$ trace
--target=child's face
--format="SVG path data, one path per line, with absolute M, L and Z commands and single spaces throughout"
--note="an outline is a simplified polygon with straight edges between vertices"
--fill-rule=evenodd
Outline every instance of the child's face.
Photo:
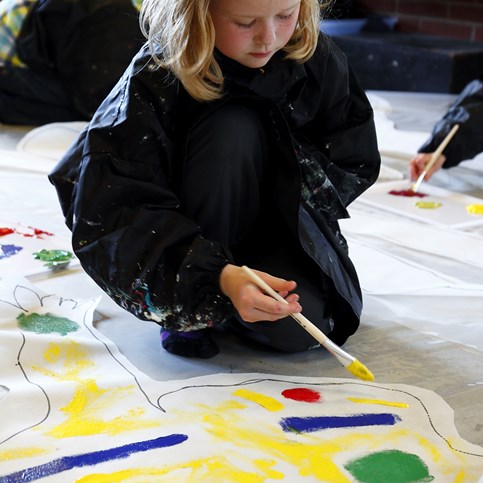
M 283 48 L 291 38 L 298 20 L 301 0 L 210 0 L 210 12 L 216 32 L 215 45 L 223 54 L 245 66 L 253 68 L 263 67 L 277 51 Z

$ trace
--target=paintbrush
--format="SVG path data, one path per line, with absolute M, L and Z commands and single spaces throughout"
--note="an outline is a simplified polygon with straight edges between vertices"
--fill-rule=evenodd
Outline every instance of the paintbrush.
M 424 169 L 414 184 L 410 188 L 410 190 L 416 193 L 418 190 L 424 178 L 428 172 L 433 166 L 454 135 L 458 129 L 460 125 L 455 124 L 446 136 L 438 147 L 433 153 L 429 161 L 424 168 Z
M 294 319 L 311 335 L 324 347 L 350 372 L 357 377 L 363 380 L 373 381 L 375 376 L 360 362 L 355 358 L 343 350 L 333 342 L 321 331 L 316 326 L 300 313 L 291 313 L 290 316 Z M 246 265 L 241 267 L 245 272 L 256 285 L 268 295 L 281 302 L 288 304 L 286 300 Z

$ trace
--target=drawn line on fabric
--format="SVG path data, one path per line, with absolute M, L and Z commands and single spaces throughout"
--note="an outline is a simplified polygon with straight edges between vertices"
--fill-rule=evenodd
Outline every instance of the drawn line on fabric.
M 158 401 L 167 396 L 175 394 L 182 391 L 190 389 L 211 388 L 222 388 L 237 387 L 255 384 L 263 382 L 275 382 L 290 385 L 306 386 L 309 385 L 317 387 L 342 386 L 360 386 L 379 389 L 383 391 L 387 391 L 399 394 L 403 394 L 415 400 L 421 406 L 434 433 L 446 443 L 446 445 L 454 451 L 471 456 L 483 458 L 483 453 L 479 454 L 458 449 L 439 432 L 434 425 L 433 421 L 427 408 L 423 401 L 415 395 L 401 389 L 383 387 L 373 383 L 367 384 L 360 382 L 340 382 L 318 383 L 317 382 L 309 383 L 306 381 L 298 381 L 270 378 L 259 378 L 242 381 L 234 384 L 213 384 L 191 385 L 185 386 L 165 393 L 159 396 Z M 166 408 L 162 408 L 164 412 L 168 412 Z
M 108 461 L 126 458 L 135 453 L 145 452 L 150 450 L 174 446 L 182 443 L 188 439 L 188 436 L 181 434 L 172 434 L 167 436 L 163 436 L 155 439 L 132 443 L 104 450 L 63 457 L 44 464 L 19 471 L 4 476 L 0 476 L 0 483 L 16 483 L 20 481 L 25 482 L 33 481 L 66 471 L 79 467 L 93 466 Z
M 20 434 L 40 425 L 47 420 L 51 412 L 51 403 L 48 395 L 44 388 L 38 384 L 30 380 L 21 362 L 21 354 L 26 343 L 26 339 L 24 334 L 20 331 L 22 339 L 22 343 L 17 355 L 17 360 L 16 364 L 20 369 L 26 381 L 30 384 L 37 387 L 41 391 L 45 398 L 47 406 L 46 412 L 44 416 L 41 420 L 36 423 L 26 427 L 10 435 L 0 442 L 0 446 L 1 445 L 12 439 Z M 4 481 L 0 477 L 0 481 Z
M 165 409 L 159 404 L 159 397 L 156 403 L 152 401 L 146 392 L 143 388 L 136 375 L 123 364 L 114 354 L 106 343 L 98 337 L 87 323 L 84 314 L 83 325 L 96 340 L 104 346 L 108 353 L 115 362 L 125 371 L 132 377 L 136 385 L 147 401 L 152 407 L 165 413 Z
M 28 287 L 21 285 L 16 285 L 16 286 L 13 292 L 14 303 L 6 300 L 0 300 L 0 303 L 4 303 L 19 309 L 26 313 L 30 311 L 20 303 L 18 293 L 21 289 L 34 294 L 37 298 L 40 306 L 44 308 L 44 300 L 55 296 L 48 294 L 41 296 L 34 290 Z M 91 302 L 90 300 L 85 301 L 83 304 L 79 304 L 79 302 L 73 299 L 69 298 L 64 298 L 60 297 L 57 305 L 61 306 L 67 303 L 67 302 L 72 303 L 71 309 L 74 310 L 84 305 Z

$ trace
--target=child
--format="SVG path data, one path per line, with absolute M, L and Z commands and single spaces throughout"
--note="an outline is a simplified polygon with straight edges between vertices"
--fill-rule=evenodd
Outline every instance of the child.
M 482 134 L 483 118 L 483 80 L 476 79 L 467 84 L 442 118 L 435 124 L 430 137 L 419 150 L 418 154 L 410 161 L 409 167 L 410 177 L 414 180 L 418 178 L 431 158 L 432 154 L 437 148 L 454 125 L 460 124 L 458 131 L 425 177 L 428 181 L 434 173 L 442 167 L 446 169 L 457 165 L 461 162 L 475 157 L 478 153 L 483 152 L 483 138 Z
M 209 330 L 229 326 L 243 337 L 282 351 L 302 351 L 313 347 L 315 340 L 288 315 L 300 311 L 339 345 L 357 330 L 362 307 L 360 288 L 337 219 L 349 216 L 345 208 L 377 179 L 380 163 L 371 106 L 339 49 L 319 33 L 319 0 L 144 0 L 140 18 L 149 40 L 69 152 L 50 175 L 73 235 L 73 247 L 87 273 L 121 306 L 138 317 L 160 323 L 163 347 L 172 353 L 195 357 L 211 357 L 219 351 Z M 284 305 L 261 292 L 240 267 L 247 264 L 289 302 Z

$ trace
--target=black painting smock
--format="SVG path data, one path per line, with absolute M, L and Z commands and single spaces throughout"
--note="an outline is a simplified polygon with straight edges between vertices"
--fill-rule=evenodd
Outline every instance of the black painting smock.
M 272 179 L 279 210 L 305 251 L 334 284 L 334 328 L 329 337 L 341 345 L 357 329 L 362 308 L 361 292 L 355 270 L 349 258 L 346 244 L 336 220 L 349 216 L 345 208 L 376 180 L 380 165 L 372 109 L 363 90 L 348 66 L 344 54 L 328 40 L 322 38 L 314 56 L 304 64 L 284 60 L 282 52 L 277 53 L 263 69 L 247 68 L 217 53 L 226 81 L 226 95 L 216 102 L 200 103 L 191 98 L 176 79 L 155 65 L 146 48 L 142 49 L 118 84 L 100 107 L 89 125 L 51 174 L 50 179 L 56 187 L 67 222 L 73 233 L 73 247 L 85 270 L 103 290 L 121 306 L 141 319 L 152 320 L 175 331 L 217 326 L 232 316 L 234 309 L 230 300 L 219 291 L 219 274 L 227 263 L 236 263 L 229 247 L 205 238 L 199 226 L 185 215 L 177 193 L 181 175 L 180 168 L 186 136 L 193 123 L 229 102 L 253 107 L 263 119 L 277 157 Z M 282 240 L 287 235 L 285 227 L 275 236 Z

